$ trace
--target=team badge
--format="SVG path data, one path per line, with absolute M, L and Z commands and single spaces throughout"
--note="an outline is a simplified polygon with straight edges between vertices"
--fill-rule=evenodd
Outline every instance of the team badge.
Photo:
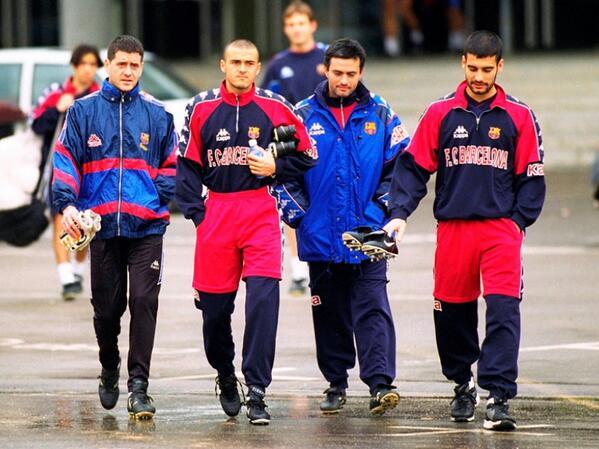
M 145 151 L 148 151 L 147 145 L 149 144 L 150 137 L 148 133 L 143 133 L 143 131 L 140 135 L 140 148 Z
M 376 133 L 376 123 L 374 122 L 366 122 L 364 126 L 364 130 L 366 134 L 371 135 L 377 134 Z
M 409 134 L 405 127 L 402 124 L 395 126 L 392 132 L 391 141 L 391 146 L 394 146 L 398 144 L 409 136 Z
M 317 144 L 316 140 L 311 137 L 310 136 L 311 147 L 307 150 L 305 152 L 306 155 L 315 160 L 318 159 L 318 155 Z
M 321 305 L 321 301 L 320 296 L 316 295 L 315 295 L 311 297 L 311 305 L 313 306 L 317 306 Z
M 95 148 L 103 146 L 102 145 L 102 141 L 99 137 L 94 134 L 91 134 L 87 139 L 87 146 L 91 148 Z
M 433 309 L 440 312 L 442 311 L 442 305 L 440 301 L 438 300 L 434 300 Z
M 501 129 L 497 127 L 490 127 L 489 129 L 488 136 L 492 139 L 496 140 L 500 138 Z
M 251 139 L 258 139 L 260 135 L 260 128 L 258 127 L 249 127 L 248 130 L 248 137 Z

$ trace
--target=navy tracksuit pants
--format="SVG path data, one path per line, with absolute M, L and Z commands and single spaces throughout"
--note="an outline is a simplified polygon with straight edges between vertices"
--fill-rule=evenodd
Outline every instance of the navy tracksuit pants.
M 471 367 L 477 361 L 478 384 L 482 388 L 489 391 L 489 395 L 503 399 L 511 399 L 517 395 L 518 356 L 520 339 L 520 299 L 501 295 L 487 295 L 485 299 L 486 303 L 486 329 L 484 341 L 480 347 L 477 330 L 478 319 L 477 302 L 453 303 L 441 301 L 434 311 L 434 319 L 437 345 L 443 373 L 448 379 L 460 384 L 467 382 L 472 375 Z
M 162 268 L 162 235 L 150 235 L 139 239 L 117 238 L 103 240 L 95 238 L 90 244 L 90 264 L 92 297 L 91 301 L 94 311 L 94 326 L 99 349 L 99 356 L 102 366 L 107 369 L 114 369 L 118 367 L 120 360 L 118 339 L 121 329 L 120 321 L 129 303 L 130 313 L 128 367 L 129 376 L 128 383 L 130 389 L 133 378 L 139 378 L 148 381 L 151 358 L 154 342 Z M 129 298 L 126 297 L 129 283 Z
M 245 325 L 242 354 L 242 371 L 247 386 L 256 386 L 263 390 L 271 383 L 274 360 L 279 307 L 279 279 L 249 276 L 246 280 Z M 227 293 L 210 293 L 199 291 L 199 300 L 196 299 L 196 307 L 202 311 L 204 347 L 208 361 L 220 376 L 227 376 L 235 373 L 234 362 L 235 350 L 231 325 L 231 316 L 234 310 L 235 291 Z
M 309 263 L 312 307 L 318 365 L 326 380 L 334 387 L 347 388 L 348 369 L 354 368 L 357 350 L 361 380 L 368 385 L 372 394 L 379 385 L 390 385 L 396 374 L 395 364 L 396 360 L 395 331 L 386 289 L 387 279 L 387 261 L 372 262 L 366 261 L 358 265 L 313 262 Z

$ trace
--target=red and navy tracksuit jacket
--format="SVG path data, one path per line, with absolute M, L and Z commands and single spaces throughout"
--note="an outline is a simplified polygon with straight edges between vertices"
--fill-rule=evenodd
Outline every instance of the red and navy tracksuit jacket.
M 274 183 L 275 179 L 280 181 L 301 176 L 305 171 L 316 163 L 309 137 L 301 121 L 295 113 L 293 107 L 282 97 L 267 90 L 253 87 L 248 93 L 236 95 L 227 91 L 223 82 L 220 87 L 197 95 L 188 103 L 185 123 L 181 131 L 180 152 L 177 167 L 177 203 L 186 218 L 192 219 L 196 226 L 202 221 L 204 214 L 204 202 L 202 196 L 202 185 L 215 192 L 226 193 L 257 189 Z M 275 178 L 258 178 L 250 172 L 247 159 L 249 152 L 248 139 L 256 139 L 259 146 L 266 148 L 271 141 L 274 127 L 291 124 L 296 125 L 296 137 L 300 140 L 297 148 L 298 154 L 276 159 Z
M 71 204 L 81 210 L 90 208 L 102 216 L 102 229 L 97 235 L 101 240 L 117 237 L 140 238 L 153 234 L 163 234 L 169 221 L 168 203 L 174 193 L 177 138 L 173 123 L 173 116 L 165 110 L 163 105 L 152 97 L 140 91 L 139 85 L 129 92 L 123 93 L 105 80 L 100 91 L 78 100 L 69 108 L 63 129 L 55 146 L 53 181 L 53 208 L 59 212 Z
M 38 104 L 33 111 L 32 116 L 32 130 L 37 134 L 43 136 L 43 141 L 41 167 L 45 166 L 45 162 L 57 128 L 60 114 L 56 107 L 60 98 L 64 94 L 71 94 L 77 99 L 99 90 L 99 86 L 95 82 L 84 92 L 78 95 L 72 83 L 72 77 L 69 77 L 62 85 L 55 83 L 46 88 L 38 100 Z
M 437 172 L 435 192 L 434 213 L 436 220 L 470 220 L 490 218 L 511 218 L 522 230 L 536 221 L 542 209 L 545 193 L 543 150 L 540 128 L 531 109 L 519 100 L 507 95 L 501 87 L 496 85 L 497 93 L 489 108 L 479 116 L 469 108 L 466 93 L 466 82 L 462 82 L 455 92 L 432 104 L 426 109 L 406 150 L 400 154 L 391 186 L 390 212 L 392 217 L 406 219 L 416 208 L 419 202 L 426 194 L 426 184 L 431 174 Z

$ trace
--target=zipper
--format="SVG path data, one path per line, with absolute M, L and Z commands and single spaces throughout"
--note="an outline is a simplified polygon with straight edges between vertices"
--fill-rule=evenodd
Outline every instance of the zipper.
M 340 99 L 340 105 L 341 113 L 342 125 L 344 129 L 346 124 L 345 121 L 344 111 L 343 104 L 343 98 Z
M 117 215 L 117 236 L 120 236 L 121 232 L 120 227 L 121 212 L 122 194 L 122 188 L 123 166 L 123 110 L 124 96 L 122 93 L 119 105 L 119 135 L 120 139 L 119 152 L 119 175 L 118 192 Z
M 239 126 L 239 106 L 240 108 L 239 101 L 239 97 L 240 96 L 236 95 L 236 133 L 240 132 L 239 131 L 238 124 Z
M 479 129 L 480 121 L 482 117 L 485 113 L 489 112 L 493 109 L 492 108 L 484 111 L 478 116 L 472 111 L 460 107 L 457 109 L 460 109 L 470 114 L 474 115 L 476 122 L 476 131 L 480 130 Z

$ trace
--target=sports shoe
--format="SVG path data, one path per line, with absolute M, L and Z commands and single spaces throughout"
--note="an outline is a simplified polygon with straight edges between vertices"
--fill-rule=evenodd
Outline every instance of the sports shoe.
M 507 400 L 495 397 L 491 397 L 487 400 L 486 417 L 483 425 L 484 429 L 499 431 L 512 431 L 516 429 L 516 420 L 509 415 L 509 408 Z
M 593 204 L 594 208 L 599 209 L 599 185 L 598 185 L 595 190 L 593 196 Z
M 117 368 L 113 370 L 102 368 L 99 378 L 100 379 L 98 389 L 99 398 L 103 408 L 109 410 L 115 407 L 119 397 L 119 384 L 120 360 Z
M 353 251 L 360 251 L 363 243 L 366 237 L 375 231 L 370 227 L 362 226 L 349 231 L 347 231 L 342 234 L 342 238 L 344 245 Z
M 383 387 L 377 388 L 371 398 L 369 408 L 371 414 L 376 415 L 382 415 L 388 410 L 395 408 L 398 405 L 400 398 L 399 394 L 394 386 L 389 385 Z
M 343 406 L 346 402 L 346 396 L 345 389 L 338 387 L 331 387 L 322 392 L 326 395 L 324 400 L 320 404 L 320 410 L 325 414 L 334 414 L 339 413 Z
M 231 417 L 237 416 L 239 414 L 241 407 L 241 401 L 237 386 L 239 382 L 235 374 L 234 373 L 228 376 L 217 376 L 216 378 L 215 393 L 218 394 L 220 402 L 224 412 Z
M 362 252 L 373 260 L 389 259 L 398 255 L 398 249 L 395 240 L 385 232 L 381 230 L 372 233 L 368 235 L 361 248 Z
M 266 409 L 267 407 L 264 402 L 265 392 L 261 389 L 254 386 L 250 386 L 248 392 L 249 399 L 246 402 L 247 412 L 247 416 L 251 424 L 256 425 L 268 425 L 270 421 L 270 415 Z
M 455 422 L 469 422 L 474 420 L 475 409 L 479 402 L 479 397 L 474 383 L 472 379 L 467 382 L 457 386 L 454 389 L 455 396 L 451 402 L 451 420 Z
M 305 279 L 301 279 L 297 280 L 293 279 L 289 289 L 289 294 L 293 296 L 303 296 L 306 292 Z
M 130 418 L 140 419 L 141 420 L 152 419 L 156 410 L 154 406 L 152 406 L 153 398 L 147 395 L 148 382 L 142 379 L 137 378 L 132 380 L 131 390 L 128 395 L 127 408 Z
M 82 292 L 82 285 L 80 281 L 76 280 L 76 281 L 71 283 L 63 284 L 62 289 L 62 294 L 63 300 L 67 301 L 71 301 L 76 299 L 77 295 Z

